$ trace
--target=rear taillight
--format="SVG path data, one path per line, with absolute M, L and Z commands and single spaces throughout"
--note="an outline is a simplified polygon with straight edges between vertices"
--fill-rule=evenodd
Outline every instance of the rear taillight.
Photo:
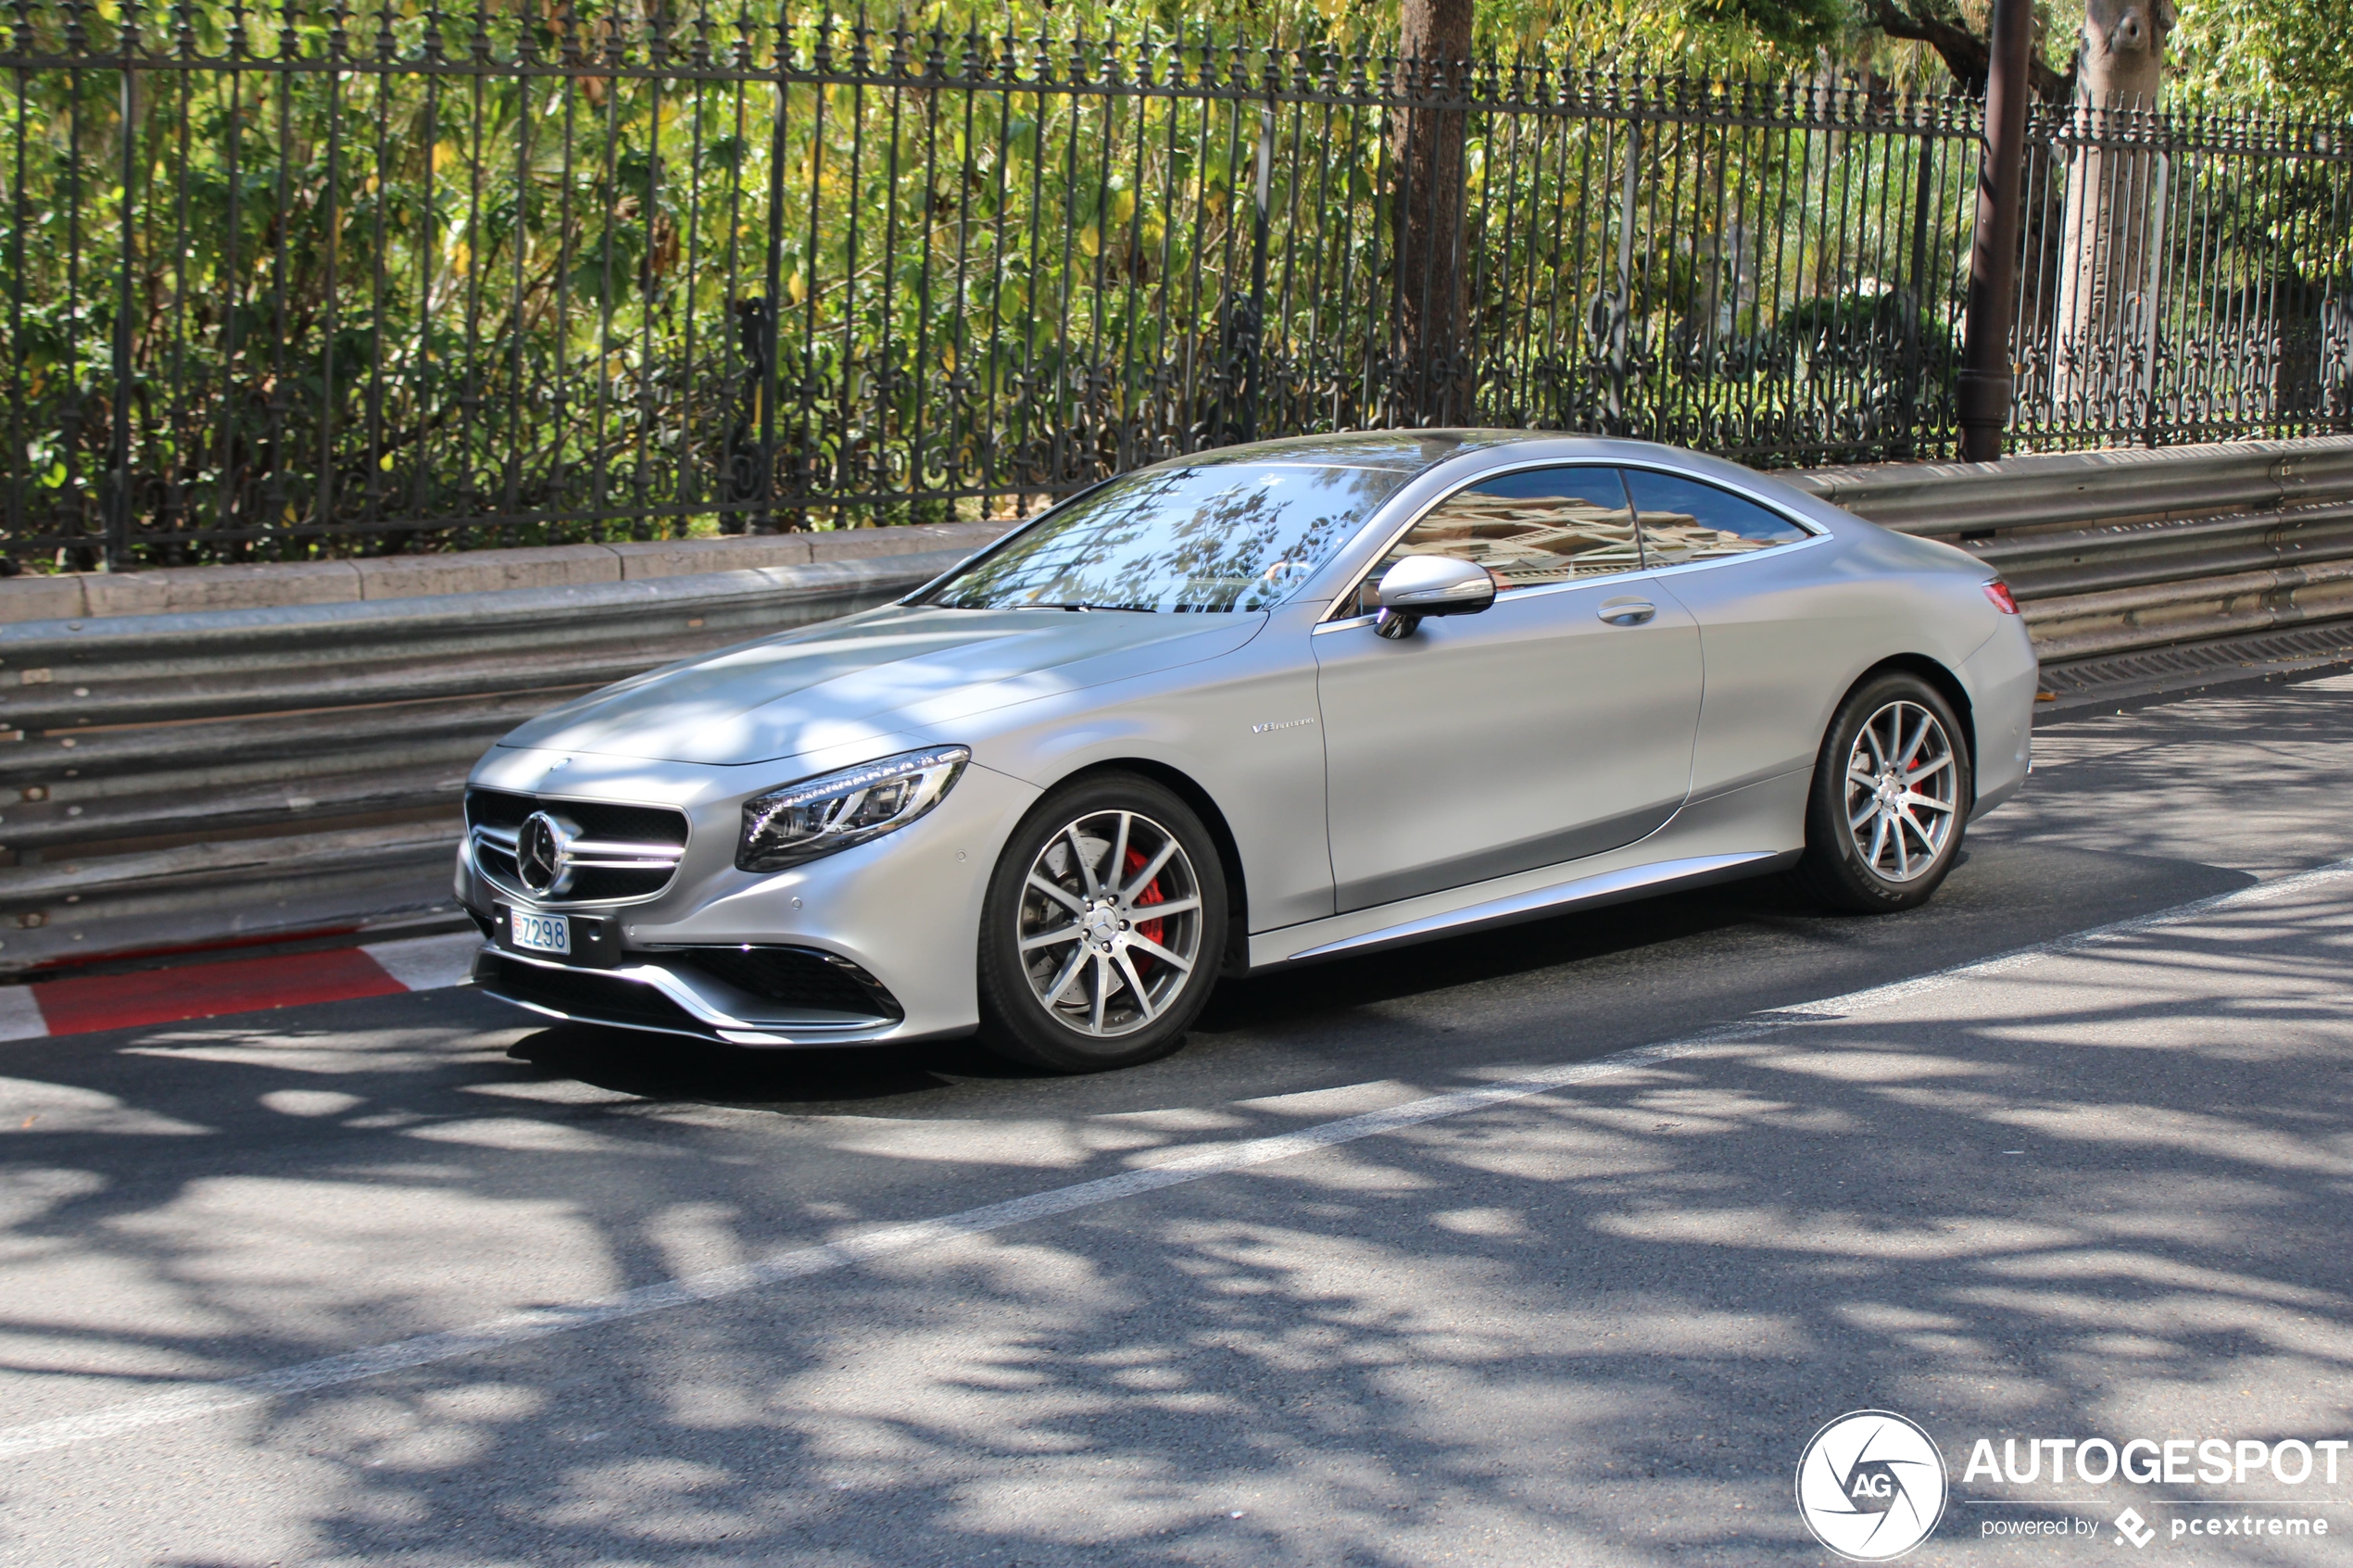
M 1982 585 L 1985 596 L 2001 612 L 2010 615 L 2020 615 L 2020 608 L 2011 591 L 2005 583 L 1997 579 L 1986 583 Z

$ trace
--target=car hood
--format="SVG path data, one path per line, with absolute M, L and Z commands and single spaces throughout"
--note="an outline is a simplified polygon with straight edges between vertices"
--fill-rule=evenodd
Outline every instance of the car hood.
M 553 709 L 510 733 L 501 746 L 719 765 L 761 762 L 973 715 L 1009 704 L 1171 668 L 1239 647 L 1264 625 L 1263 614 L 1201 616 L 1109 611 L 1019 610 L 989 611 L 891 607 L 737 646 L 648 672 Z

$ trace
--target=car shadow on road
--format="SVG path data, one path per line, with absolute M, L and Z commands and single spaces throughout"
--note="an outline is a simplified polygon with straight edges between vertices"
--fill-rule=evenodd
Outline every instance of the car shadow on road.
M 559 1024 L 527 1035 L 510 1047 L 510 1056 L 541 1070 L 652 1100 L 689 1100 L 761 1108 L 826 1108 L 895 1099 L 980 1083 L 1055 1083 L 1062 1075 L 1000 1058 L 972 1037 L 883 1047 L 766 1049 L 731 1047 L 585 1024 Z M 1195 1043 L 1347 1015 L 1355 1009 L 1441 989 L 1480 984 L 1653 946 L 1740 924 L 1758 912 L 1813 915 L 1793 892 L 1761 885 L 1754 892 L 1693 894 L 1431 944 L 1404 965 L 1392 956 L 1338 961 L 1294 972 L 1225 979 L 1194 1028 Z M 1101 1082 L 1134 1081 L 1126 1073 Z
M 886 1101 L 952 1088 L 959 1084 L 996 1081 L 1020 1082 L 1053 1076 L 990 1054 L 969 1038 L 890 1047 L 763 1049 L 738 1047 L 585 1024 L 561 1024 L 527 1035 L 509 1048 L 509 1056 L 547 1073 L 655 1101 L 692 1101 L 746 1107 L 806 1109 Z
M 742 1049 L 585 1025 L 551 1026 L 518 1040 L 510 1054 L 541 1071 L 651 1100 L 811 1113 L 880 1110 L 892 1116 L 969 1118 L 1105 1114 L 1319 1090 L 1378 1078 L 1420 1078 L 1501 1064 L 1608 1053 L 1755 1011 L 1901 979 L 1944 964 L 1968 962 L 2095 923 L 2247 884 L 2248 874 L 2192 862 L 1992 841 L 1972 847 L 1929 906 L 1888 918 L 1829 912 L 1783 878 L 1760 879 L 1562 915 L 1381 953 L 1223 979 L 1181 1052 L 1137 1070 L 1069 1079 L 1001 1060 L 970 1038 L 860 1049 Z
M 1585 962 L 1727 931 L 1760 918 L 1838 921 L 1781 879 L 1772 878 L 1618 904 L 1375 953 L 1227 979 L 1195 1027 L 1208 1035 L 1265 1028 L 1368 1004 Z

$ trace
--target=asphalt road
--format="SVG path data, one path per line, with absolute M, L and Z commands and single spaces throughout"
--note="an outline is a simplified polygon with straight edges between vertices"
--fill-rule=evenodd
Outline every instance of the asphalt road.
M 1975 827 L 1966 859 L 1928 910 L 1890 920 L 1819 918 L 1762 886 L 1669 899 L 1227 986 L 1185 1053 L 1144 1070 L 1077 1081 L 1020 1075 L 958 1046 L 905 1052 L 726 1056 L 655 1039 L 537 1025 L 459 990 L 0 1047 L 0 1562 L 50 1564 L 1800 1563 L 1831 1561 L 1800 1523 L 1792 1479 L 1807 1436 L 1842 1411 L 1879 1406 L 1921 1423 L 1952 1468 L 1944 1524 L 1907 1563 L 2140 1558 L 2108 1522 L 2130 1505 L 2157 1529 L 2145 1553 L 2176 1562 L 2353 1562 L 2353 1456 L 2336 1480 L 2063 1486 L 1963 1476 L 1975 1438 L 2353 1438 L 2352 871 L 2285 880 L 2353 856 L 2353 676 L 2061 717 L 2044 729 L 2030 794 Z M 2257 1534 L 2271 1517 L 2325 1522 L 2328 1537 Z M 2172 909 L 2089 945 L 2057 938 Z M 1987 1533 L 2061 1519 L 2068 1537 Z

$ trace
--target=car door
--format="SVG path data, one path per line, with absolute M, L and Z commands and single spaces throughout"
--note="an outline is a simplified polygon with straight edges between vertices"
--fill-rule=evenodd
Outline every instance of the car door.
M 1327 757 L 1327 817 L 1338 911 L 1345 912 L 1603 852 L 1640 839 L 1666 822 L 1686 798 L 1702 689 L 1701 648 L 1692 616 L 1648 581 L 1623 480 L 1616 469 L 1576 465 L 1518 470 L 1469 484 L 1428 509 L 1366 575 L 1365 585 L 1312 634 Z M 1375 633 L 1370 587 L 1397 558 L 1436 552 L 1478 562 L 1498 580 L 1498 598 L 1485 612 L 1424 620 L 1412 636 L 1391 640 Z
M 1681 567 L 1665 583 L 1699 623 L 1707 668 L 1707 688 L 1694 747 L 1692 792 L 1699 800 L 1813 767 L 1829 706 L 1868 658 L 1863 648 L 1901 645 L 1896 603 L 1868 583 L 1826 576 L 1821 546 L 1831 542 L 1754 500 L 1687 475 L 1630 468 L 1624 470 L 1637 510 L 1647 563 L 1655 568 Z

